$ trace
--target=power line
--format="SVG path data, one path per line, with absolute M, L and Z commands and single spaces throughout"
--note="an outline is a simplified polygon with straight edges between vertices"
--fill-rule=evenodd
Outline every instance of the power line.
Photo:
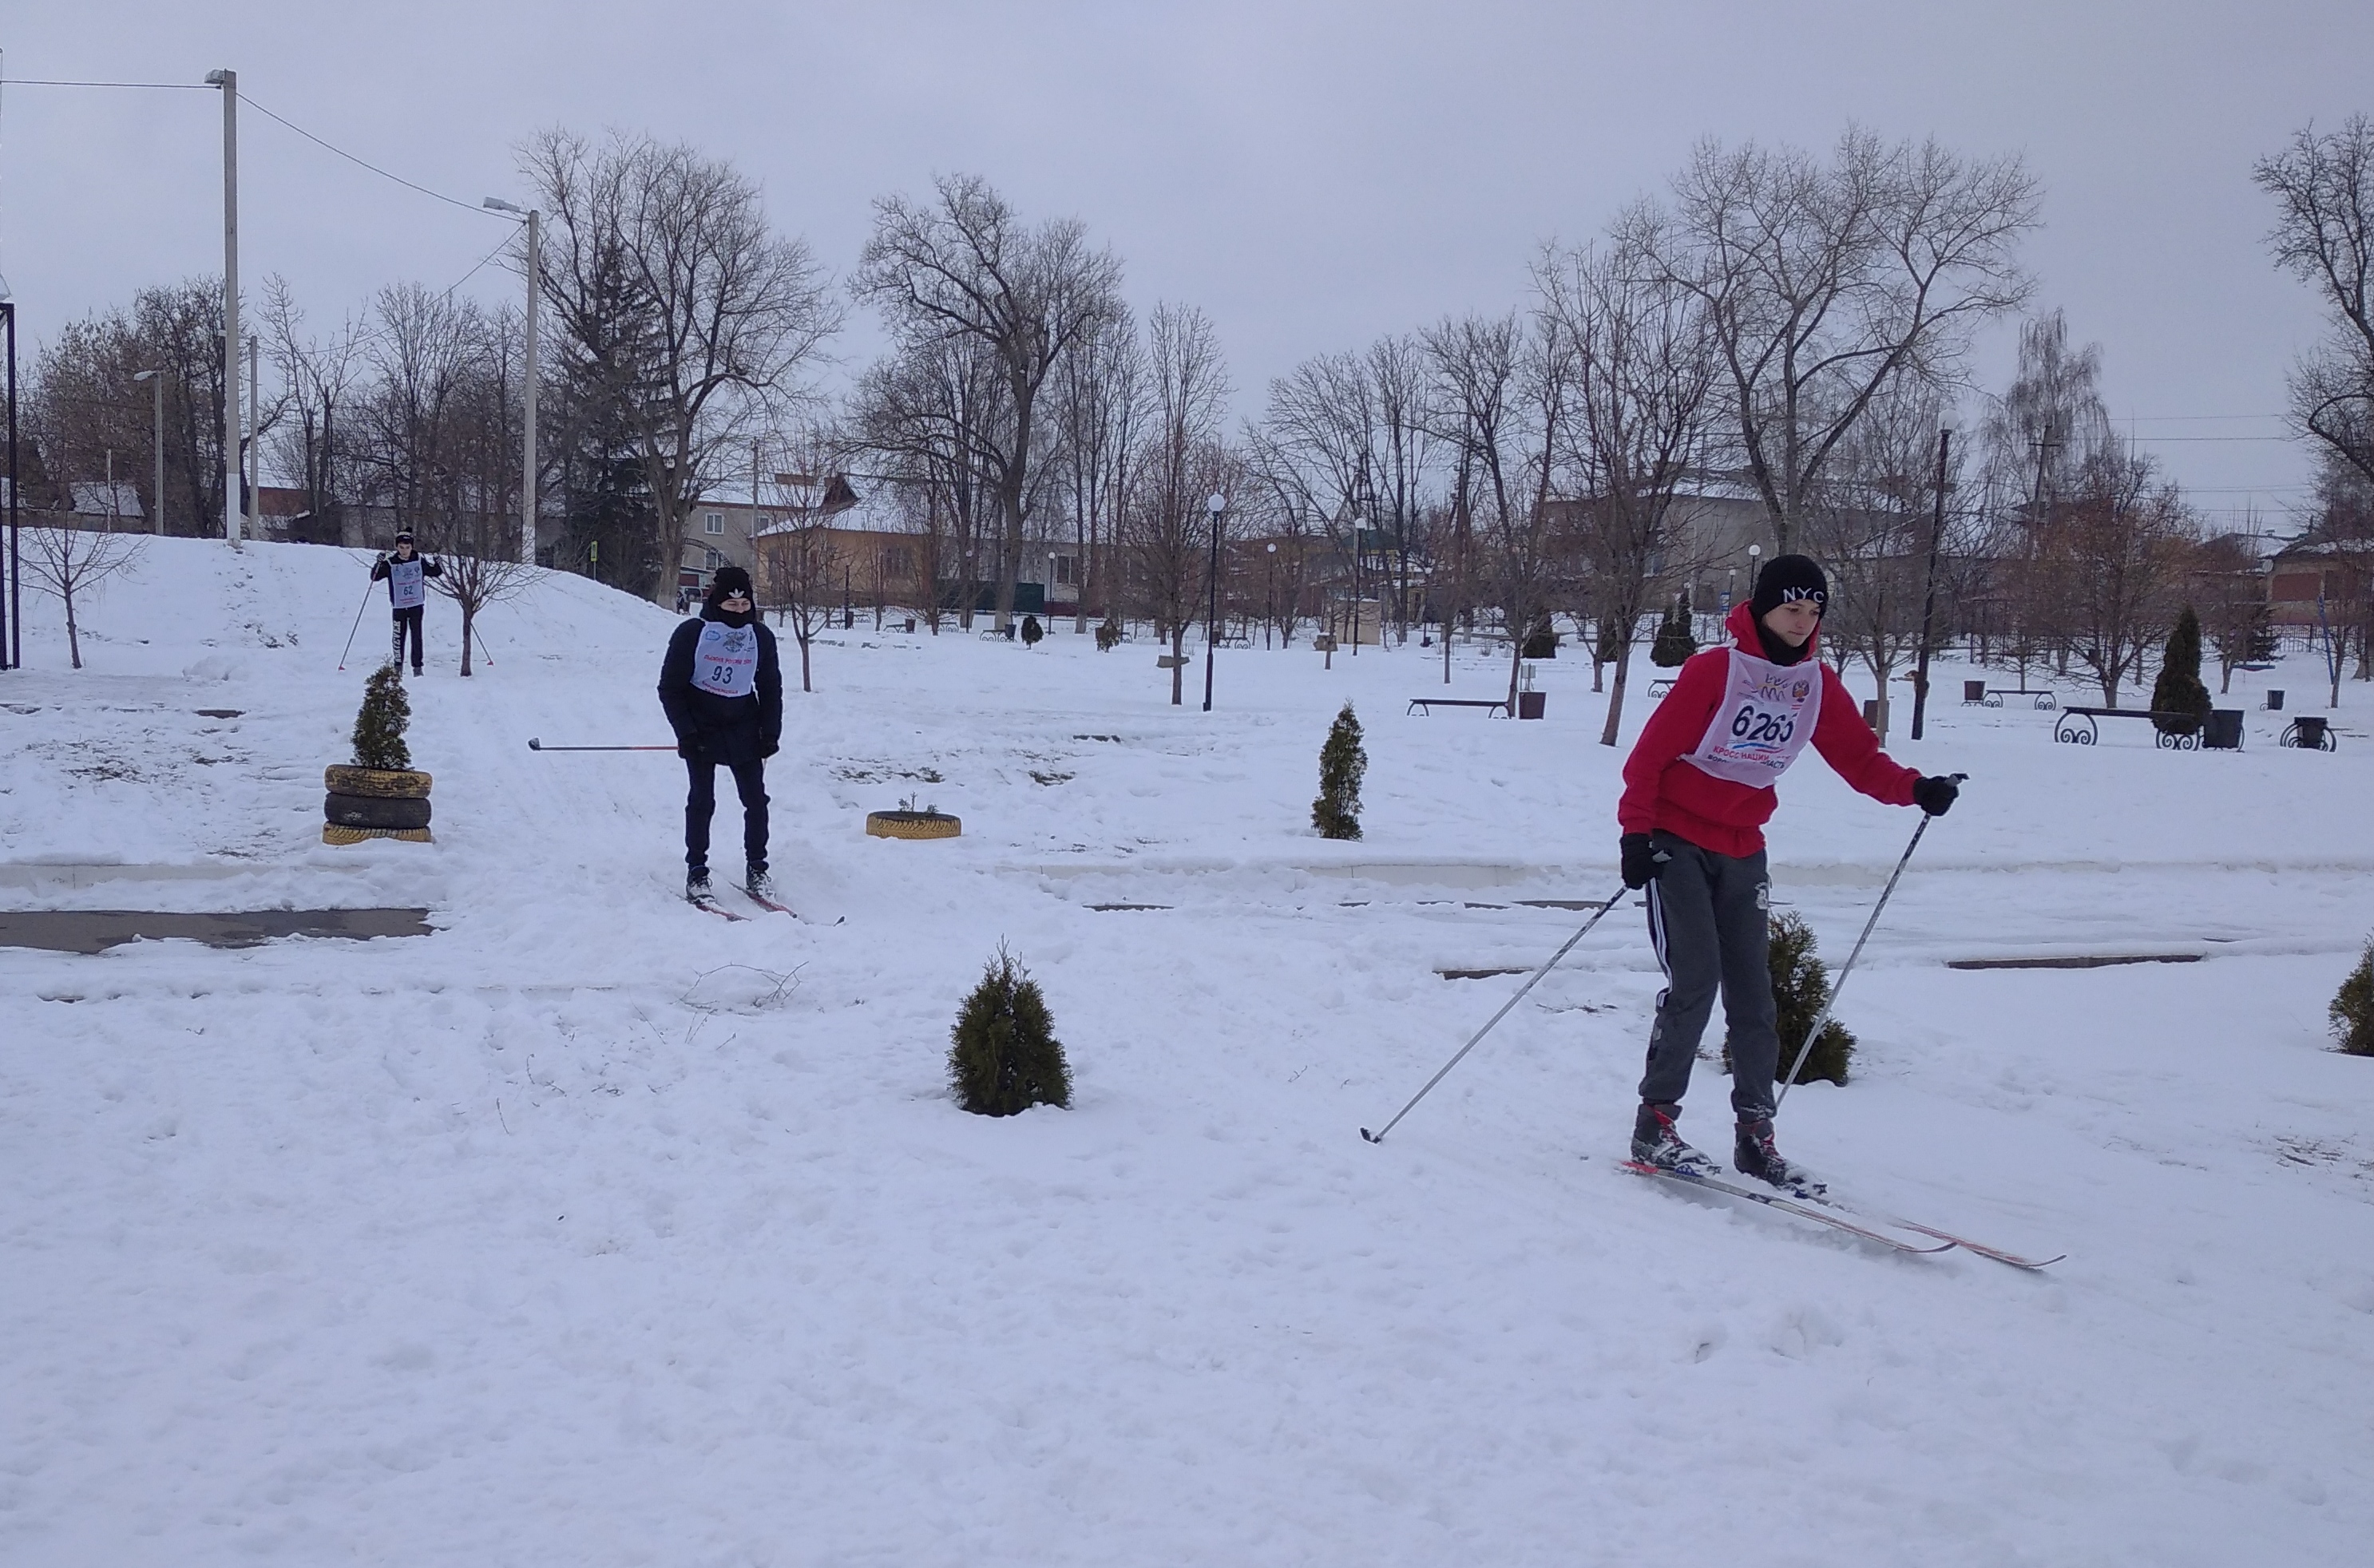
M 191 83 L 131 82 L 97 81 L 7 77 L 0 80 L 0 86 L 13 87 L 27 86 L 121 89 L 217 91 L 207 84 Z
M 492 216 L 501 216 L 487 212 L 477 205 L 449 196 L 395 174 L 330 143 L 263 105 L 242 91 L 238 95 L 241 101 L 307 140 L 358 166 L 415 192 L 468 211 Z

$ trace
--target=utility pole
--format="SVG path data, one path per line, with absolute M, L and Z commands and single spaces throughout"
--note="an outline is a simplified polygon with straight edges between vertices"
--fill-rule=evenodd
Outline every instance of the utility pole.
M 537 433 L 538 397 L 540 389 L 538 317 L 540 288 L 540 209 L 523 209 L 500 198 L 488 197 L 481 202 L 484 208 L 526 217 L 525 245 L 524 368 L 521 564 L 535 566 L 540 509 L 538 498 Z
M 205 84 L 221 88 L 224 117 L 224 228 L 225 240 L 224 389 L 224 523 L 227 540 L 236 545 L 241 541 L 241 484 L 243 470 L 241 449 L 240 367 L 236 118 L 236 71 L 225 69 L 208 73 Z
M 146 380 L 151 382 L 154 400 L 153 444 L 155 467 L 154 492 L 150 516 L 152 534 L 164 534 L 164 454 L 162 439 L 163 399 L 164 374 L 159 369 L 136 372 L 134 378 L 135 382 Z

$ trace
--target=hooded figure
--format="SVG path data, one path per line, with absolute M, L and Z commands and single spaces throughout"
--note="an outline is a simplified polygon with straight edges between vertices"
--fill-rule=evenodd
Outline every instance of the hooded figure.
M 782 720 L 782 681 L 775 638 L 757 614 L 748 571 L 731 565 L 717 569 L 699 615 L 681 624 L 670 638 L 658 685 L 659 696 L 689 773 L 686 814 L 687 895 L 698 901 L 711 895 L 707 853 L 715 802 L 714 769 L 722 764 L 731 769 L 744 810 L 745 888 L 759 898 L 772 900 L 768 872 L 769 818 L 762 764 L 779 749 Z
M 1733 609 L 1725 624 L 1732 641 L 1692 655 L 1643 729 L 1626 763 L 1618 813 L 1625 884 L 1647 889 L 1651 938 L 1668 981 L 1658 1000 L 1632 1142 L 1633 1158 L 1644 1164 L 1712 1173 L 1714 1163 L 1679 1139 L 1674 1125 L 1718 988 L 1724 1004 L 1737 1129 L 1733 1164 L 1743 1173 L 1800 1192 L 1819 1190 L 1773 1146 L 1774 1081 L 1780 1049 L 1767 955 L 1769 884 L 1762 828 L 1779 804 L 1774 784 L 1810 744 L 1852 788 L 1877 800 L 1943 814 L 1958 789 L 1951 778 L 1923 778 L 1886 757 L 1836 672 L 1820 662 L 1816 636 L 1828 594 L 1826 575 L 1810 557 L 1786 554 L 1764 566 L 1750 600 Z

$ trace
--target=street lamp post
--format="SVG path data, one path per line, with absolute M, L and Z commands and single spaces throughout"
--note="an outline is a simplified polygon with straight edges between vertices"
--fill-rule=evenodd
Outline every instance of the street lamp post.
M 152 383 L 154 409 L 154 493 L 151 508 L 152 533 L 163 534 L 164 458 L 162 437 L 164 375 L 160 369 L 135 371 L 135 382 L 147 381 Z
M 537 406 L 539 387 L 538 312 L 540 273 L 540 210 L 522 208 L 501 198 L 488 197 L 482 202 L 484 208 L 524 217 L 526 232 L 523 376 L 523 499 L 521 561 L 525 567 L 535 564 L 538 513 L 536 444 Z M 757 497 L 754 486 L 753 504 L 755 511 Z
M 1947 481 L 1947 471 L 1950 444 L 1957 422 L 1950 410 L 1940 421 L 1933 530 L 1929 544 L 1922 618 L 1916 658 L 1914 706 L 1910 733 L 1912 740 L 1922 739 L 1929 685 L 1929 673 L 1938 566 Z
M 1271 637 L 1275 619 L 1274 574 L 1277 544 L 1273 540 L 1265 545 L 1265 611 L 1264 645 L 1265 650 L 1272 646 Z
M 1216 491 L 1207 497 L 1206 506 L 1213 527 L 1207 592 L 1207 649 L 1205 687 L 1203 705 L 1204 711 L 1210 711 L 1213 705 L 1214 669 L 1218 638 L 1217 594 L 1222 520 L 1227 507 L 1227 497 Z

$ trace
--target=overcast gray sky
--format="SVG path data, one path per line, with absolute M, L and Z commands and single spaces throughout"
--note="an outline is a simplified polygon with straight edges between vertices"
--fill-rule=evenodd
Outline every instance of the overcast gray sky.
M 226 65 L 256 102 L 367 159 L 472 205 L 486 193 L 522 197 L 511 148 L 548 123 L 646 131 L 730 158 L 762 182 L 774 221 L 804 235 L 836 275 L 853 265 L 876 194 L 923 191 L 935 171 L 979 171 L 1028 216 L 1075 215 L 1123 256 L 1132 302 L 1190 301 L 1216 320 L 1245 412 L 1297 360 L 1462 310 L 1512 304 L 1538 241 L 1588 238 L 1630 198 L 1659 186 L 1700 136 L 1828 145 L 1851 119 L 1890 137 L 1933 135 L 1970 154 L 2023 151 L 2044 184 L 2046 227 L 2027 249 L 2043 305 L 2065 308 L 2075 337 L 2104 345 L 2111 407 L 2214 514 L 2252 505 L 2278 524 L 2309 474 L 2305 449 L 2279 439 L 2285 369 L 2321 327 L 2313 298 L 2266 262 L 2269 209 L 2248 173 L 2298 126 L 2374 108 L 2374 6 L 2364 0 L 2000 0 L 1996 3 L 1520 0 L 1216 0 L 1178 5 L 709 0 L 404 0 L 370 8 L 289 0 L 0 0 L 6 76 L 192 83 Z M 216 93 L 77 90 L 10 84 L 0 98 L 0 265 L 36 345 L 71 317 L 126 300 L 139 285 L 220 269 L 220 109 Z M 508 226 L 380 181 L 253 112 L 241 113 L 242 277 L 285 275 L 316 322 L 333 321 L 390 280 L 450 285 L 502 240 Z M 492 299 L 511 285 L 491 265 L 468 286 Z M 1980 363 L 1999 382 L 2009 360 L 2001 333 Z M 862 359 L 875 334 L 857 320 L 841 350 Z

